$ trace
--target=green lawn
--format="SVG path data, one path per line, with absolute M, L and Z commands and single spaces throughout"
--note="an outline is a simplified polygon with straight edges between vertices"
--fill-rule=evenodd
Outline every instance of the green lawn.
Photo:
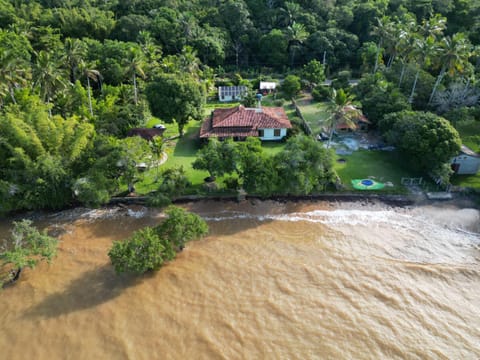
M 298 101 L 297 104 L 304 118 L 309 125 L 315 135 L 320 133 L 325 125 L 325 120 L 329 117 L 329 113 L 326 110 L 326 104 L 310 101 Z
M 474 151 L 480 154 L 480 121 L 470 120 L 472 121 L 463 121 L 457 122 L 455 127 L 459 133 L 462 140 L 462 143 Z M 480 173 L 475 175 L 454 175 L 451 179 L 452 184 L 456 186 L 466 187 L 471 188 L 480 189 Z
M 336 159 L 345 159 L 346 163 L 340 163 L 336 161 L 334 166 L 344 185 L 346 190 L 350 191 L 354 190 L 351 183 L 351 179 L 361 179 L 371 177 L 380 182 L 390 182 L 395 186 L 391 187 L 386 187 L 378 192 L 382 193 L 386 192 L 391 193 L 406 193 L 407 191 L 405 187 L 401 185 L 401 177 L 415 177 L 420 175 L 413 173 L 409 169 L 404 166 L 404 162 L 397 152 L 359 150 L 349 155 L 336 155 Z
M 464 187 L 469 188 L 480 189 L 480 174 L 475 174 L 477 175 L 456 175 L 452 176 L 451 181 L 452 184 L 456 186 Z
M 204 178 L 208 176 L 208 172 L 193 169 L 191 165 L 195 159 L 196 153 L 200 146 L 200 142 L 198 136 L 201 123 L 197 121 L 190 121 L 185 128 L 185 135 L 181 138 L 176 138 L 171 140 L 167 140 L 165 150 L 168 156 L 168 160 L 160 166 L 160 170 L 173 167 L 183 166 L 189 179 L 193 186 L 194 191 L 200 187 L 203 184 Z M 142 180 L 136 184 L 137 193 L 141 194 L 145 194 L 157 188 L 157 185 L 155 181 L 157 178 L 157 170 L 153 167 L 142 175 Z M 167 126 L 172 125 L 176 128 L 175 124 L 167 124 Z M 178 136 L 178 131 L 174 134 Z
M 465 145 L 474 151 L 480 154 L 480 121 L 462 121 L 457 123 L 455 127 L 459 133 L 463 143 Z

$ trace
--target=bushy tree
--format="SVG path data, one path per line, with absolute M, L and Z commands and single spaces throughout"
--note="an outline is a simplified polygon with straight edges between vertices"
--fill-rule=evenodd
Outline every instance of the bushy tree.
M 299 195 L 305 195 L 317 191 L 323 191 L 327 185 L 333 180 L 335 173 L 333 169 L 333 159 L 331 151 L 324 148 L 321 143 L 310 137 L 304 136 L 296 136 L 288 140 L 284 150 L 276 155 L 274 160 L 277 169 L 280 191 L 286 194 Z
M 152 114 L 167 122 L 176 122 L 178 126 L 178 131 L 182 136 L 184 127 L 190 119 L 201 120 L 203 115 L 203 107 L 205 99 L 204 89 L 201 83 L 191 77 L 168 74 L 165 74 L 160 76 L 147 86 L 146 92 Z
M 287 98 L 292 99 L 300 92 L 301 88 L 301 84 L 300 79 L 298 76 L 294 75 L 288 75 L 284 80 L 281 86 L 281 89 Z
M 133 235 L 125 240 L 121 241 L 115 241 L 108 254 L 116 272 L 121 273 L 125 272 L 137 274 L 142 274 L 148 271 L 157 270 L 166 262 L 174 259 L 176 255 L 176 251 L 182 250 L 186 242 L 192 240 L 202 237 L 208 233 L 208 226 L 205 221 L 195 214 L 186 211 L 180 208 L 172 206 L 167 209 L 166 213 L 168 217 L 163 223 L 155 227 L 146 227 L 133 233 Z
M 388 113 L 397 112 L 411 109 L 411 107 L 407 100 L 407 97 L 392 83 L 387 81 L 382 74 L 378 72 L 374 74 L 364 76 L 359 83 L 353 90 L 356 97 L 361 103 L 363 113 L 374 126 Z
M 398 147 L 404 154 L 414 168 L 429 172 L 434 171 L 440 168 L 459 152 L 461 144 L 461 140 L 458 133 L 452 125 L 445 119 L 432 113 L 413 111 L 403 111 L 386 115 L 379 125 L 380 129 L 389 143 Z
M 14 226 L 9 240 L 5 240 L 3 247 L 0 251 L 0 288 L 4 285 L 16 281 L 25 267 L 33 268 L 41 261 L 45 261 L 50 262 L 56 253 L 58 243 L 57 239 L 49 236 L 44 232 L 40 232 L 33 226 L 31 220 L 24 220 L 12 223 Z
M 228 139 L 222 142 L 215 138 L 208 139 L 208 143 L 197 152 L 197 157 L 192 165 L 194 169 L 201 170 L 205 170 L 209 172 L 210 176 L 214 177 L 219 176 L 235 171 L 236 167 L 236 161 L 235 163 L 236 155 L 235 150 L 236 146 L 232 139 Z
M 321 83 L 325 80 L 325 68 L 318 60 L 314 59 L 303 66 L 302 71 L 302 78 L 308 82 L 310 89 Z
M 150 270 L 156 270 L 160 268 L 164 262 L 174 258 L 174 253 L 171 249 L 167 249 L 154 229 L 149 226 L 137 231 L 130 237 L 123 241 L 115 241 L 111 249 L 108 254 L 116 272 L 119 273 L 128 272 L 136 274 L 142 274 Z
M 165 212 L 168 217 L 164 222 L 156 227 L 155 228 L 156 233 L 161 237 L 166 239 L 179 249 L 183 249 L 186 242 L 203 237 L 208 233 L 208 225 L 201 217 L 193 213 L 191 213 L 179 207 L 174 206 L 170 206 Z

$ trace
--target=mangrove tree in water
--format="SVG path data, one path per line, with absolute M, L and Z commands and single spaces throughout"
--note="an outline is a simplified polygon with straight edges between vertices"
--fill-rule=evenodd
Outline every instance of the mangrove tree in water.
M 25 267 L 34 268 L 37 263 L 44 260 L 50 262 L 56 253 L 58 243 L 57 239 L 49 236 L 45 232 L 41 232 L 35 228 L 30 220 L 24 220 L 13 223 L 14 227 L 11 233 L 11 238 L 5 241 L 3 247 L 0 251 L 0 288 L 6 285 L 13 283 L 18 280 L 22 271 Z
M 178 207 L 170 206 L 165 213 L 169 216 L 163 223 L 155 227 L 146 227 L 137 231 L 130 237 L 125 240 L 115 242 L 108 254 L 117 273 L 127 272 L 137 274 L 142 274 L 151 270 L 157 270 L 166 262 L 174 259 L 177 251 L 183 250 L 186 242 L 195 239 L 202 237 L 208 233 L 208 226 L 204 220 L 197 215 L 188 212 Z

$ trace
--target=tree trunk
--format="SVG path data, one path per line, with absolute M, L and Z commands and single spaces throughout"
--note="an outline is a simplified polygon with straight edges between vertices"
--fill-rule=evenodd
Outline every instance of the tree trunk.
M 389 70 L 391 66 L 395 57 L 395 55 L 391 55 L 389 58 L 389 59 L 387 63 L 387 67 Z
M 446 70 L 445 66 L 443 66 L 439 75 L 437 78 L 431 93 L 428 103 L 428 105 L 430 105 L 433 99 L 437 89 L 444 77 Z
M 10 95 L 14 104 L 17 104 L 16 100 L 14 96 L 14 92 L 13 88 L 9 86 L 9 89 Z
M 10 274 L 10 278 L 3 284 L 3 287 L 13 284 L 19 279 L 23 268 L 19 267 L 19 268 L 11 270 L 9 276 Z
M 136 75 L 134 71 L 133 75 L 134 91 L 134 102 L 136 106 L 138 103 L 138 95 L 137 90 Z
M 91 116 L 93 116 L 93 112 L 91 96 L 90 83 L 88 75 L 87 77 L 87 90 L 89 102 L 89 108 Z
M 377 46 L 377 49 L 375 62 L 373 72 L 374 75 L 377 71 L 378 67 L 378 61 L 380 53 L 381 45 L 381 41 L 380 41 Z
M 331 144 L 331 141 L 333 137 L 334 130 L 334 126 L 332 124 L 332 127 L 330 131 L 329 137 L 327 145 L 327 149 L 329 149 Z
M 415 79 L 413 84 L 411 93 L 409 98 L 408 101 L 411 105 L 413 102 L 413 101 L 415 93 L 416 85 L 418 80 L 420 69 L 418 69 L 416 74 Z
M 400 75 L 398 87 L 400 88 L 401 84 L 402 84 L 406 69 L 406 63 L 403 63 L 401 73 Z

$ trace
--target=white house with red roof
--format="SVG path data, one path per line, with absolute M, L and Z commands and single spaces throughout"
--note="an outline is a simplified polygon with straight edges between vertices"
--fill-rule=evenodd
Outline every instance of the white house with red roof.
M 232 138 L 235 140 L 243 140 L 247 137 L 258 137 L 262 140 L 280 140 L 286 136 L 287 132 L 292 126 L 283 108 L 279 107 L 246 108 L 242 105 L 231 108 L 219 108 L 214 110 L 210 116 L 203 123 L 200 132 L 200 138 L 207 139 L 211 137 L 215 137 L 221 139 Z

